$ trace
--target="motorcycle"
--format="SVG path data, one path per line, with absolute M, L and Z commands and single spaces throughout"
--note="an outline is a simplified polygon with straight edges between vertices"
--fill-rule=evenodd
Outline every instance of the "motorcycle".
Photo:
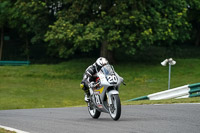
M 108 65 L 103 66 L 96 76 L 96 82 L 94 87 L 89 87 L 90 97 L 89 96 L 88 107 L 88 111 L 92 118 L 97 119 L 98 119 L 101 114 L 101 112 L 109 113 L 111 117 L 113 120 L 117 120 L 120 118 L 121 114 L 121 105 L 118 91 L 121 83 L 126 84 L 123 82 L 123 78 L 121 77 L 117 74 L 112 66 L 108 64 Z

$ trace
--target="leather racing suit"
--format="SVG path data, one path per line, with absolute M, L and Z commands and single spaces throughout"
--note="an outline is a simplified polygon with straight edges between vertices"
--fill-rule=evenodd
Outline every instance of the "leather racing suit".
M 91 83 L 95 81 L 96 77 L 97 69 L 95 63 L 91 65 L 86 69 L 84 75 L 83 73 L 83 78 L 81 83 L 81 87 L 85 92 L 88 96 L 89 94 L 89 85 L 91 85 Z

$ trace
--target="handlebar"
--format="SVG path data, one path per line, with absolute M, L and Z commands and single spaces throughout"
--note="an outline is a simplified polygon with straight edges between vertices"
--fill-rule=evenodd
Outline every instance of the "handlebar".
M 124 81 L 121 83 L 124 83 L 122 84 L 126 86 L 126 84 Z

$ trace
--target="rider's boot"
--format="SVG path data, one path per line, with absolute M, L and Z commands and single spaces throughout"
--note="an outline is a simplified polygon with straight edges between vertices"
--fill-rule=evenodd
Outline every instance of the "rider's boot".
M 83 90 L 85 93 L 85 99 L 84 97 L 85 102 L 88 102 L 89 100 L 90 93 L 89 92 L 89 88 L 85 87 L 84 83 L 81 83 L 80 86 Z
M 84 97 L 85 102 L 88 102 L 90 98 L 89 97 L 90 95 L 89 90 L 85 90 L 85 99 Z
M 85 99 L 84 97 L 85 102 L 89 102 L 89 97 L 86 93 L 85 95 Z

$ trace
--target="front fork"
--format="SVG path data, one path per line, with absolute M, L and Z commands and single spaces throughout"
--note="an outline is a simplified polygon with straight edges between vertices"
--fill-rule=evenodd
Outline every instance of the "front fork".
M 112 95 L 116 95 L 117 94 L 118 96 L 119 92 L 116 90 L 112 90 L 106 93 L 108 100 L 109 107 L 112 103 L 113 105 L 112 96 Z
M 93 108 L 94 106 L 94 102 L 92 101 L 94 101 L 93 97 L 93 93 L 94 93 L 93 89 L 89 88 L 90 98 L 88 103 L 88 107 Z
M 115 111 L 115 107 L 113 101 L 113 97 L 114 95 L 118 95 L 120 93 L 116 90 L 112 90 L 106 93 L 108 101 L 108 105 L 110 109 L 111 112 L 113 113 Z

